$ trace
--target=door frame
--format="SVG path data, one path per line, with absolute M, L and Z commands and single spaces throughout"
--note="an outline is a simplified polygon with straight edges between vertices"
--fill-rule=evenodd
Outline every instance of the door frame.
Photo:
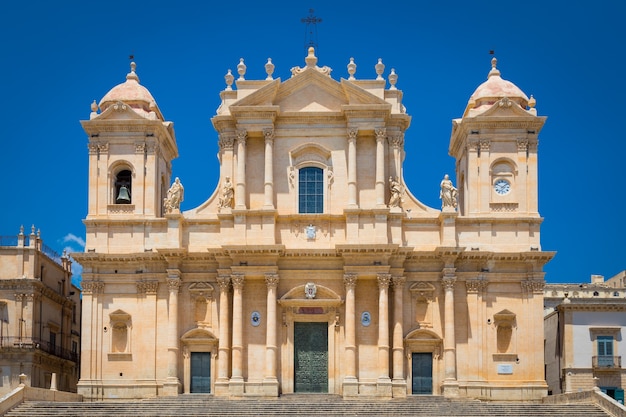
M 211 353 L 210 366 L 211 379 L 210 390 L 212 395 L 215 391 L 215 382 L 217 374 L 217 362 L 218 340 L 212 333 L 207 330 L 197 328 L 189 331 L 182 336 L 181 340 L 183 363 L 183 392 L 190 395 L 191 381 L 191 352 L 202 352 Z
M 441 395 L 441 389 L 443 366 L 442 354 L 443 340 L 440 336 L 430 330 L 422 329 L 417 329 L 409 332 L 404 341 L 405 347 L 405 352 L 407 359 L 407 395 L 413 395 L 412 390 L 413 375 L 412 374 L 412 353 L 432 353 L 433 364 L 432 365 L 432 395 Z
M 284 295 L 278 302 L 282 309 L 282 332 L 280 344 L 280 361 L 281 365 L 280 376 L 281 391 L 283 394 L 294 393 L 294 327 L 294 322 L 326 322 L 328 330 L 328 394 L 340 394 L 341 384 L 340 374 L 341 370 L 340 365 L 341 352 L 339 352 L 340 322 L 340 315 L 339 311 L 342 301 L 338 294 L 326 287 L 316 284 L 316 298 L 305 298 L 305 284 L 294 288 Z

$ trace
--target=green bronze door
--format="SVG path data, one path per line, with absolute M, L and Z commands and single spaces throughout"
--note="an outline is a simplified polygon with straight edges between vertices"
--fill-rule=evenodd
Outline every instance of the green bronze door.
M 432 395 L 432 353 L 412 353 L 412 394 L 416 395 L 423 394 Z
M 191 382 L 190 393 L 211 393 L 211 370 L 210 368 L 211 354 L 207 352 L 191 352 Z
M 328 324 L 325 322 L 294 322 L 294 391 L 298 393 L 328 393 Z

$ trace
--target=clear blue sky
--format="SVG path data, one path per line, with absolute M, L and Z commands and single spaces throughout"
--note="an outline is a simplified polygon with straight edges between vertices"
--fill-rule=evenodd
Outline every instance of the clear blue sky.
M 264 64 L 270 56 L 276 66 L 275 76 L 286 80 L 293 66 L 304 66 L 306 26 L 301 22 L 311 7 L 322 21 L 317 28 L 319 66 L 331 66 L 333 79 L 348 78 L 346 66 L 353 56 L 357 65 L 356 78 L 373 78 L 378 57 L 386 64 L 385 77 L 394 67 L 412 124 L 406 135 L 405 180 L 413 194 L 425 204 L 439 209 L 438 186 L 445 172 L 454 179 L 454 160 L 447 154 L 452 119 L 460 117 L 472 92 L 486 79 L 490 66 L 489 50 L 494 50 L 502 76 L 536 98 L 538 114 L 549 117 L 539 137 L 539 208 L 545 220 L 542 226 L 542 249 L 559 252 L 546 267 L 548 282 L 587 282 L 591 273 L 610 277 L 626 268 L 626 221 L 624 217 L 624 162 L 626 135 L 624 131 L 626 4 L 623 0 L 502 2 L 491 0 L 374 2 L 367 6 L 357 1 L 149 1 L 43 1 L 5 3 L 0 19 L 0 34 L 3 38 L 0 71 L 0 163 L 6 179 L 0 207 L 0 235 L 16 235 L 20 225 L 38 227 L 46 244 L 57 250 L 82 251 L 87 201 L 87 138 L 78 121 L 89 119 L 91 101 L 99 101 L 110 88 L 124 81 L 129 68 L 129 54 L 133 54 L 140 80 L 152 93 L 166 119 L 174 122 L 180 155 L 173 163 L 173 175 L 180 177 L 186 188 L 183 211 L 196 207 L 210 197 L 217 183 L 217 136 L 211 124 L 228 69 L 235 70 L 241 56 L 246 60 L 248 79 L 265 79 Z

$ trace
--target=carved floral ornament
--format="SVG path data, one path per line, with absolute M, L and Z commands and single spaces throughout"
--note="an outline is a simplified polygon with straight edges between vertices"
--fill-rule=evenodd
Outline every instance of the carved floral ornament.
M 404 138 L 402 134 L 401 133 L 397 133 L 389 136 L 387 138 L 390 145 L 395 148 L 398 148 L 402 146 L 404 142 Z
M 471 279 L 466 281 L 466 289 L 468 293 L 477 293 L 487 288 L 489 282 L 483 279 Z
M 378 273 L 377 278 L 379 289 L 387 289 L 389 286 L 391 282 L 392 278 L 391 274 L 379 274 Z
M 544 287 L 545 287 L 545 283 L 542 279 L 541 281 L 535 280 L 524 280 L 526 281 L 521 281 L 521 285 L 523 290 L 528 292 L 537 293 L 543 293 Z
M 144 281 L 140 281 L 136 283 L 137 288 L 137 292 L 140 294 L 156 294 L 157 292 L 159 283 L 155 280 L 148 280 Z
M 221 150 L 232 150 L 234 147 L 234 142 L 235 138 L 233 134 L 229 133 L 225 133 L 220 135 L 219 140 L 219 146 Z
M 100 281 L 82 281 L 81 285 L 83 294 L 95 294 L 102 293 L 104 288 L 104 282 Z

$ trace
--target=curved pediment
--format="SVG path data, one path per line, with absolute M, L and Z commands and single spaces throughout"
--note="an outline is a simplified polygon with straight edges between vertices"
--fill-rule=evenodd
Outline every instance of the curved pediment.
M 143 120 L 157 120 L 156 113 L 152 112 L 147 113 L 147 117 L 143 116 L 133 109 L 134 108 L 130 105 L 121 101 L 119 101 L 114 104 L 108 107 L 106 110 L 92 118 L 91 120 Z
M 442 339 L 441 337 L 431 330 L 418 328 L 408 333 L 405 339 L 408 340 L 434 341 L 441 341 Z
M 186 343 L 195 342 L 212 342 L 217 340 L 217 337 L 211 332 L 205 329 L 195 328 L 186 332 L 181 338 L 182 341 Z
M 496 102 L 491 106 L 483 112 L 475 115 L 475 117 L 526 117 L 536 118 L 536 116 L 530 113 L 515 102 L 507 97 L 504 97 Z
M 308 299 L 305 292 L 306 285 L 299 285 L 301 286 L 294 287 L 280 298 L 280 301 L 293 300 L 304 300 Z M 341 297 L 337 293 L 331 289 L 327 287 L 319 285 L 316 285 L 316 296 L 312 299 L 328 299 L 337 300 L 341 301 Z
M 334 291 L 327 287 L 310 283 L 304 285 L 296 286 L 281 297 L 278 303 L 283 306 L 287 307 L 306 306 L 318 306 L 322 307 L 326 306 L 335 307 L 340 305 L 344 302 L 339 295 Z M 315 293 L 313 297 L 311 297 L 311 292 Z M 312 284 L 315 288 L 310 288 Z

